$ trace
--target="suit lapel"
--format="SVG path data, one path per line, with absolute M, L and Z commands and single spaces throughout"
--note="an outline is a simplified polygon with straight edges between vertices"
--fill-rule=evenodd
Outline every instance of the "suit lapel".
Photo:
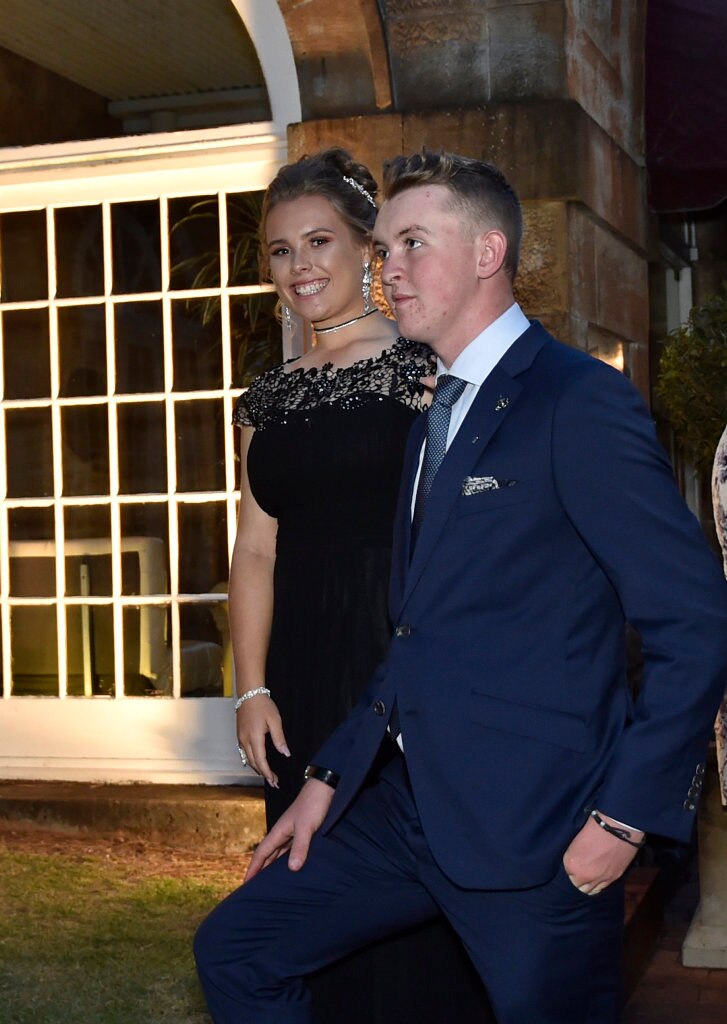
M 411 528 L 411 506 L 414 484 L 416 477 L 421 449 L 426 435 L 428 412 L 424 412 L 416 420 L 409 433 L 405 450 L 401 485 L 399 489 L 397 508 L 394 524 L 394 534 L 393 551 L 395 559 L 390 577 L 389 603 L 392 614 L 399 605 L 410 560 Z
M 461 425 L 435 477 L 409 569 L 405 579 L 402 598 L 402 608 L 417 582 L 435 546 L 461 490 L 462 482 L 514 405 L 522 388 L 498 366 L 492 372 L 482 386 L 465 419 Z
M 416 433 L 416 448 L 414 457 L 410 446 L 407 455 L 407 471 L 406 502 L 400 502 L 396 550 L 401 551 L 399 578 L 403 583 L 397 595 L 392 592 L 392 609 L 395 620 L 406 603 L 437 543 L 461 490 L 462 482 L 479 459 L 491 439 L 512 410 L 523 389 L 524 383 L 513 378 L 529 368 L 541 347 L 550 337 L 539 323 L 534 324 L 515 342 L 485 380 L 457 433 L 434 480 L 412 559 L 409 565 L 411 532 L 410 513 L 413 484 L 418 464 L 418 456 L 426 429 L 426 421 Z M 411 444 L 415 437 L 413 429 L 409 439 Z M 395 600 L 401 594 L 400 602 Z

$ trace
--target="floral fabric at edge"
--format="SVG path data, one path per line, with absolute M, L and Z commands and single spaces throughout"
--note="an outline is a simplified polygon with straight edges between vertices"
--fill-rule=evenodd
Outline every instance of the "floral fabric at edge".
M 718 537 L 723 553 L 725 574 L 727 577 L 727 426 L 725 429 L 717 446 L 714 463 L 712 481 L 712 490 L 715 524 Z M 722 803 L 727 808 L 727 691 L 716 719 L 715 726 L 716 744 Z

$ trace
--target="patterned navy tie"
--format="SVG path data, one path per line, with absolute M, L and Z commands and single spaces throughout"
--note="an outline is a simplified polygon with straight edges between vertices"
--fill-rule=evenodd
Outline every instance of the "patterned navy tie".
M 452 407 L 461 396 L 466 386 L 466 381 L 451 375 L 443 375 L 438 378 L 432 403 L 428 412 L 427 434 L 424 455 L 419 480 L 412 522 L 411 550 L 413 551 L 424 514 L 426 503 L 436 474 L 446 453 L 447 439 Z

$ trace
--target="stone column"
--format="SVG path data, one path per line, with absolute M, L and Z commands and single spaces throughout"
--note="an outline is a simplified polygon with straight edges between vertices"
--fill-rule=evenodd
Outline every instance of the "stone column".
M 394 154 L 416 152 L 422 145 L 447 149 L 489 161 L 501 168 L 517 190 L 523 204 L 525 223 L 521 268 L 515 292 L 528 316 L 539 318 L 558 338 L 625 368 L 648 401 L 648 282 L 643 171 L 580 106 L 572 100 L 542 100 L 523 103 L 501 103 L 475 109 L 377 115 L 303 122 L 288 129 L 290 159 L 330 145 L 345 145 L 380 175 L 383 162 Z
M 682 961 L 685 966 L 691 967 L 727 969 L 727 812 L 721 804 L 716 765 L 709 763 L 705 774 L 698 823 L 700 902 L 682 946 Z
M 643 159 L 642 67 L 645 0 L 602 0 L 597 4 L 575 4 L 567 0 L 378 0 L 376 18 L 370 0 L 357 0 L 351 15 L 330 23 L 329 29 L 349 33 L 360 14 L 372 40 L 380 28 L 388 56 L 393 112 L 377 114 L 363 86 L 359 88 L 358 116 L 345 116 L 331 104 L 330 89 L 326 107 L 303 100 L 310 120 L 290 128 L 289 141 L 291 158 L 333 143 L 345 145 L 379 174 L 383 159 L 426 146 L 449 149 L 496 163 L 513 183 L 523 201 L 526 229 L 517 294 L 528 315 L 537 317 L 559 337 L 625 369 L 649 401 L 647 223 Z M 294 11 L 310 37 L 312 29 L 311 10 L 323 12 L 332 0 L 313 0 L 307 5 L 281 0 L 292 31 Z M 304 63 L 298 64 L 305 93 Z

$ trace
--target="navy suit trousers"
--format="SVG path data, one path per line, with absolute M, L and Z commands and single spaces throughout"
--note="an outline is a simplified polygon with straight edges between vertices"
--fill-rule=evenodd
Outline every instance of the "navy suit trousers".
M 488 990 L 499 1024 L 616 1024 L 621 1008 L 621 943 L 623 920 L 623 884 L 616 883 L 594 898 L 580 894 L 561 867 L 547 884 L 524 890 L 467 890 L 456 885 L 437 867 L 422 832 L 403 757 L 397 754 L 357 799 L 328 835 L 315 835 L 308 860 L 300 872 L 290 872 L 284 856 L 222 902 L 200 926 L 195 939 L 195 954 L 205 995 L 215 1024 L 314 1024 L 305 976 L 365 945 L 443 913 L 454 927 Z M 412 1008 L 411 1024 L 422 1024 L 421 1010 Z

